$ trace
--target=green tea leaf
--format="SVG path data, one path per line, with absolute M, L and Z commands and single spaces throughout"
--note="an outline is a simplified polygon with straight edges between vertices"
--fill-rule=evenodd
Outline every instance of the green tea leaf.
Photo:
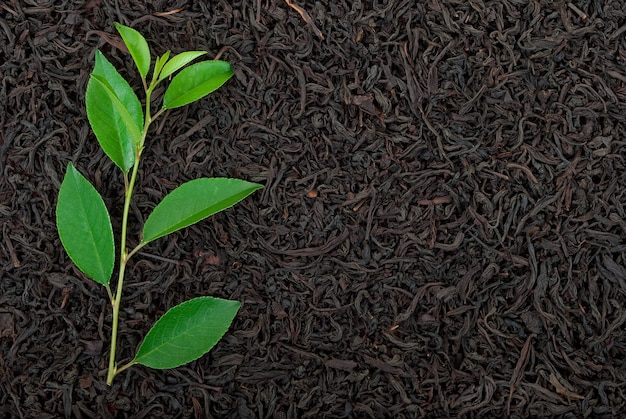
M 167 62 L 169 58 L 171 52 L 168 49 L 162 56 L 157 58 L 155 64 L 153 72 L 153 76 L 152 78 L 153 80 L 157 79 L 157 78 L 161 72 L 164 66 Z M 162 80 L 158 79 L 157 83 L 161 81 Z
M 146 221 L 143 230 L 143 243 L 149 242 L 195 223 L 232 206 L 263 186 L 261 185 L 237 179 L 221 178 L 201 178 L 184 183 L 166 196 L 154 209 Z
M 99 76 L 93 75 L 90 80 L 101 84 L 105 92 L 109 97 L 113 105 L 117 111 L 129 133 L 130 136 L 134 144 L 139 144 L 141 140 L 141 132 L 138 128 L 132 116 L 124 105 L 115 94 L 114 92 L 107 88 L 106 80 L 103 79 Z
M 96 53 L 96 60 L 92 76 L 98 77 L 102 82 L 106 84 L 109 90 L 114 93 L 117 98 L 124 106 L 132 117 L 136 127 L 141 131 L 143 128 L 144 119 L 142 106 L 137 96 L 126 80 L 119 74 L 115 68 L 99 50 Z
M 203 51 L 188 51 L 176 55 L 170 60 L 165 65 L 162 70 L 159 76 L 159 81 L 163 80 L 172 74 L 177 71 L 196 58 L 207 53 Z
M 141 132 L 143 128 L 143 112 L 139 100 L 129 85 L 100 51 L 96 51 L 96 63 L 88 84 L 86 95 L 86 101 L 87 115 L 92 129 L 102 148 L 115 164 L 127 173 L 134 164 L 134 144 L 138 144 L 141 140 Z
M 136 30 L 118 23 L 114 23 L 116 28 L 120 34 L 134 61 L 142 78 L 144 81 L 149 70 L 151 60 L 149 47 L 147 42 L 143 36 Z
M 97 76 L 105 82 L 110 90 L 113 91 L 118 98 L 125 106 L 133 117 L 138 128 L 142 128 L 143 124 L 143 108 L 137 96 L 129 84 L 119 73 L 115 68 L 101 52 L 97 49 L 95 56 L 95 66 L 92 75 Z
M 224 84 L 233 74 L 230 64 L 223 61 L 204 61 L 192 65 L 184 69 L 174 77 L 165 93 L 163 100 L 163 108 L 170 109 L 186 105 L 195 101 L 209 94 Z
M 90 124 L 102 149 L 117 166 L 126 173 L 133 167 L 135 158 L 133 143 L 133 139 L 109 94 L 110 90 L 100 81 L 92 75 L 88 83 L 86 94 L 86 101 L 87 113 Z
M 161 317 L 147 334 L 136 355 L 132 362 L 157 369 L 163 369 L 174 368 L 197 359 L 209 351 L 222 337 L 230 326 L 240 306 L 240 302 L 210 297 L 201 297 L 192 299 L 172 308 Z
M 109 284 L 115 259 L 115 249 L 112 228 L 108 211 L 101 197 L 94 187 L 69 162 L 59 193 L 56 214 L 57 228 L 61 241 L 69 256 L 79 269 L 98 283 L 105 285 Z

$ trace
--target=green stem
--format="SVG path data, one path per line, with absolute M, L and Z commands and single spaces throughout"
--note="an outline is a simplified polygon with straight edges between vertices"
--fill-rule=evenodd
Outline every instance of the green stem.
M 122 226 L 120 246 L 120 265 L 117 286 L 114 299 L 112 297 L 112 319 L 111 342 L 109 364 L 107 376 L 107 385 L 111 385 L 116 374 L 132 366 L 132 362 L 117 370 L 116 359 L 116 351 L 119 320 L 119 312 L 121 304 L 123 286 L 126 266 L 131 256 L 144 245 L 142 243 L 129 253 L 127 247 L 127 230 L 129 210 L 134 187 L 136 182 L 139 165 L 148 129 L 153 120 L 150 113 L 150 100 L 152 91 L 154 87 L 152 84 L 146 91 L 146 97 L 145 120 L 141 139 L 135 150 L 135 163 L 132 170 L 130 181 L 127 181 L 127 175 L 125 175 L 125 197 L 122 221 Z
M 116 374 L 120 373 L 125 370 L 131 367 L 137 363 L 134 361 L 132 361 L 120 367 L 116 372 Z
M 116 366 L 115 359 L 119 319 L 119 313 L 121 302 L 123 285 L 126 267 L 129 257 L 126 246 L 128 217 L 133 190 L 136 180 L 141 152 L 139 149 L 136 153 L 136 158 L 130 181 L 126 190 L 122 222 L 122 226 L 120 248 L 120 265 L 117 286 L 115 296 L 112 303 L 113 315 L 112 323 L 111 340 L 109 367 L 107 377 L 107 384 L 111 385 L 113 379 L 116 374 Z
M 113 304 L 113 300 L 114 300 L 110 287 L 107 283 L 105 286 L 105 288 L 109 297 L 110 303 Z
M 113 300 L 113 314 L 112 325 L 111 340 L 109 364 L 107 378 L 107 385 L 111 385 L 117 371 L 116 370 L 115 356 L 116 352 L 117 336 L 119 320 L 119 313 L 121 297 L 121 293 L 116 291 L 116 296 Z M 118 280 L 118 287 L 123 284 L 124 275 L 126 263 L 124 261 L 120 263 L 120 268 Z
M 146 242 L 142 242 L 136 246 L 131 252 L 129 252 L 128 257 L 130 260 L 130 256 L 131 257 L 140 250 L 148 243 Z
M 163 113 L 168 109 L 165 108 L 160 109 L 155 115 L 154 114 L 153 121 L 156 119 Z

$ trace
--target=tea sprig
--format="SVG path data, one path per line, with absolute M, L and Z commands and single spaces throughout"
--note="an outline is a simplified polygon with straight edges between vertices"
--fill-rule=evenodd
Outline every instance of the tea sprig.
M 150 125 L 167 110 L 177 108 L 199 100 L 223 85 L 233 74 L 230 64 L 220 60 L 208 60 L 189 65 L 192 61 L 206 53 L 202 51 L 187 51 L 171 57 L 169 51 L 155 59 L 151 80 L 147 79 L 152 60 L 148 43 L 138 31 L 120 24 L 115 24 L 141 76 L 145 97 L 144 108 L 130 85 L 100 51 L 96 51 L 95 64 L 86 90 L 86 107 L 89 123 L 103 151 L 122 171 L 124 179 L 124 202 L 119 250 L 117 283 L 114 292 L 110 286 L 115 264 L 115 244 L 110 216 L 104 201 L 98 192 L 73 164 L 69 163 L 60 189 L 56 211 L 58 232 L 62 243 L 71 259 L 82 272 L 105 287 L 112 306 L 111 342 L 107 384 L 111 385 L 115 375 L 136 364 L 159 369 L 174 368 L 197 359 L 210 350 L 228 330 L 240 306 L 240 302 L 211 297 L 194 298 L 170 309 L 154 325 L 145 337 L 134 358 L 119 368 L 116 359 L 119 318 L 126 268 L 130 258 L 148 243 L 200 221 L 237 203 L 263 186 L 242 180 L 226 178 L 201 178 L 187 182 L 170 192 L 153 210 L 144 223 L 141 239 L 133 249 L 127 249 L 127 236 L 130 205 Z M 152 95 L 157 85 L 171 77 L 171 81 L 165 91 L 160 109 L 153 116 L 151 110 Z

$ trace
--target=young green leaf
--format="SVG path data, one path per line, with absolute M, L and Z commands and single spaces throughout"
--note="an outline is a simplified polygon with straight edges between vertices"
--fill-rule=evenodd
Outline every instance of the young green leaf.
M 195 101 L 209 94 L 224 84 L 233 74 L 232 68 L 228 62 L 220 61 L 203 61 L 185 68 L 173 78 L 165 93 L 163 100 L 163 109 L 170 109 L 186 105 Z
M 151 60 L 149 47 L 147 42 L 143 36 L 136 30 L 118 23 L 114 23 L 116 28 L 120 34 L 134 61 L 142 78 L 145 79 L 149 69 Z
M 240 302 L 209 297 L 199 297 L 187 301 L 167 311 L 155 324 L 146 336 L 132 362 L 157 369 L 163 369 L 174 368 L 197 359 L 209 351 L 218 342 L 228 329 L 234 318 L 240 306 Z
M 102 148 L 115 164 L 117 164 L 126 174 L 134 164 L 135 155 L 134 151 L 135 147 L 141 140 L 141 132 L 143 128 L 143 112 L 139 100 L 129 85 L 100 51 L 96 51 L 96 63 L 88 84 L 86 95 L 86 106 L 88 119 L 96 137 Z
M 153 74 L 152 79 L 155 81 L 161 72 L 164 66 L 167 62 L 171 53 L 168 49 L 161 57 L 157 57 L 153 71 Z M 160 82 L 159 78 L 156 83 Z
M 187 182 L 170 192 L 154 209 L 144 224 L 142 243 L 146 243 L 191 225 L 214 214 L 232 206 L 263 186 L 261 185 L 237 179 L 223 178 L 201 178 Z
M 111 223 L 107 209 L 101 197 L 94 187 L 69 162 L 59 193 L 56 214 L 57 227 L 61 241 L 69 256 L 80 270 L 100 284 L 109 285 L 115 258 L 114 240 Z
M 159 76 L 158 80 L 159 82 L 163 80 L 172 74 L 177 71 L 196 58 L 207 53 L 203 51 L 186 51 L 188 52 L 183 52 L 171 58 L 164 66 Z

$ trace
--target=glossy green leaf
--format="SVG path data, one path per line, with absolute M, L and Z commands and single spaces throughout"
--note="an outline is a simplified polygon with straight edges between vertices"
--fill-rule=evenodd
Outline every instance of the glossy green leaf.
M 158 320 L 146 336 L 133 361 L 135 363 L 158 369 L 174 368 L 197 359 L 209 351 L 222 337 L 230 326 L 240 306 L 240 302 L 210 297 L 198 297 L 185 302 L 169 310 Z
M 79 269 L 98 283 L 105 285 L 109 284 L 114 265 L 115 255 L 114 239 L 109 215 L 106 207 L 101 197 L 94 187 L 76 170 L 74 166 L 69 163 L 59 193 L 56 214 L 57 228 L 61 241 L 69 256 Z
M 162 56 L 157 58 L 155 64 L 153 72 L 153 77 L 152 75 L 153 80 L 157 78 L 161 72 L 164 66 L 167 62 L 169 58 L 171 52 L 168 50 Z M 161 80 L 157 80 L 157 84 L 159 81 Z
M 189 51 L 178 54 L 170 59 L 164 66 L 159 76 L 159 81 L 163 80 L 189 63 L 195 59 L 207 53 L 203 51 Z
M 136 30 L 118 23 L 114 23 L 116 28 L 120 34 L 134 61 L 142 78 L 145 79 L 149 69 L 151 60 L 149 47 L 147 42 L 143 36 Z
M 143 230 L 143 243 L 149 242 L 195 223 L 232 206 L 246 197 L 256 190 L 262 188 L 262 185 L 237 179 L 221 178 L 200 178 L 185 183 L 172 191 L 156 206 L 146 221 Z
M 172 80 L 165 93 L 163 100 L 163 108 L 170 109 L 186 105 L 195 101 L 209 94 L 224 84 L 233 74 L 230 64 L 223 61 L 203 61 L 185 68 L 178 73 Z
M 143 117 L 143 108 L 137 96 L 129 84 L 119 73 L 103 54 L 98 50 L 95 55 L 95 66 L 92 75 L 97 76 L 106 83 L 107 87 L 112 91 L 125 106 L 133 117 L 135 124 L 138 128 L 142 128 L 144 120 Z
M 103 55 L 97 50 L 96 55 L 96 63 L 88 84 L 86 94 L 86 101 L 87 115 L 91 126 L 101 147 L 116 165 L 126 172 L 134 165 L 134 144 L 140 143 L 143 126 L 143 113 L 140 102 L 130 86 Z
M 98 76 L 92 75 L 90 81 L 102 84 L 100 86 L 109 97 L 124 125 L 128 131 L 133 143 L 139 144 L 141 140 L 141 132 L 133 118 L 133 117 L 125 106 L 119 99 L 114 92 L 107 88 L 107 84 L 105 80 Z

